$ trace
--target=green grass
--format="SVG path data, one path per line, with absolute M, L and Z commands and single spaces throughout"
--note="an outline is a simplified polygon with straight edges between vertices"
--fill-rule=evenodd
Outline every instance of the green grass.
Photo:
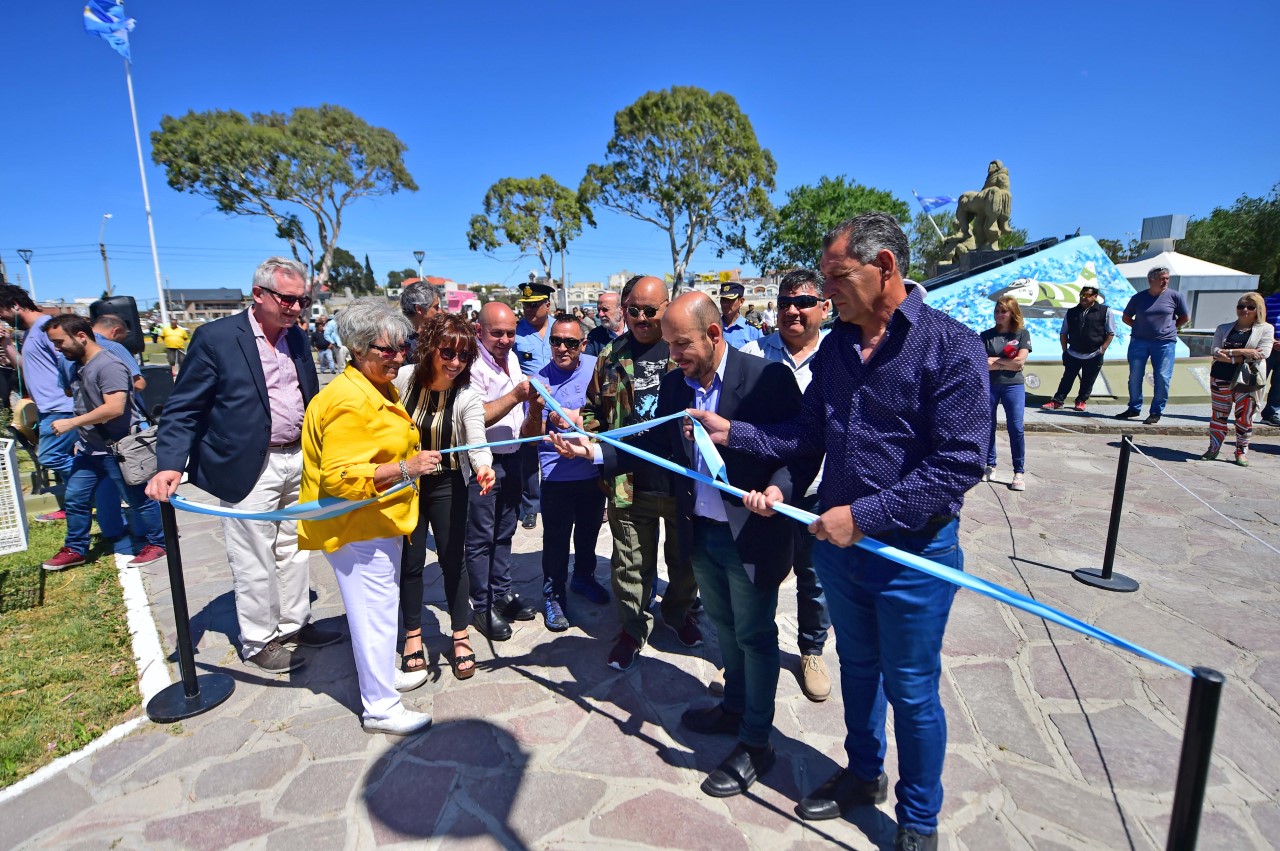
M 90 552 L 91 564 L 45 575 L 44 606 L 22 611 L 0 613 L 0 788 L 8 786 L 61 755 L 74 751 L 138 712 L 141 701 L 121 590 L 109 547 L 97 545 Z M 0 569 L 8 589 L 38 582 L 39 564 L 62 547 L 65 523 L 32 524 L 29 550 L 0 558 Z

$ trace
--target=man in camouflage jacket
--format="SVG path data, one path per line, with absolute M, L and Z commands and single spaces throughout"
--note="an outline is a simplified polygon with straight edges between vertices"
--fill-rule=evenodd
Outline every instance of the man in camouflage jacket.
M 609 657 L 609 665 L 623 671 L 630 667 L 649 637 L 654 619 L 647 606 L 656 581 L 660 520 L 667 530 L 664 549 L 669 581 L 662 602 L 663 620 L 684 646 L 695 647 L 702 643 L 702 635 L 690 610 L 698 592 L 689 557 L 682 556 L 676 535 L 675 501 L 670 472 L 644 462 L 636 472 L 602 480 L 608 499 L 607 513 L 614 545 L 611 576 L 622 630 Z M 656 409 L 658 385 L 663 374 L 675 368 L 661 335 L 661 319 L 667 303 L 666 284 L 659 278 L 639 277 L 630 280 L 621 295 L 628 329 L 600 352 L 581 414 L 586 431 L 606 431 L 652 419 Z

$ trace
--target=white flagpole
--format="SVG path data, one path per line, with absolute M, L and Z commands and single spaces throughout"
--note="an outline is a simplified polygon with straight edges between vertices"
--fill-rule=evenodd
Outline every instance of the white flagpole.
M 924 204 L 917 192 L 913 189 L 912 191 L 930 223 L 933 227 L 941 242 L 945 242 L 945 238 L 939 228 L 936 222 L 932 217 L 929 211 L 924 206 Z
M 141 183 L 157 289 L 161 314 L 161 324 L 167 326 L 169 321 L 167 307 L 164 294 L 148 191 L 144 162 L 131 77 L 130 62 L 126 58 L 125 63 L 127 86 L 140 173 Z

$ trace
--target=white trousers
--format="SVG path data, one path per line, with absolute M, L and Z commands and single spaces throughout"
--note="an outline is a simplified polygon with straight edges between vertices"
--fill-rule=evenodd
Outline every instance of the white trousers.
M 308 551 L 299 551 L 296 523 L 222 519 L 228 559 L 232 574 L 242 654 L 246 659 L 258 653 L 272 640 L 292 634 L 302 628 L 310 619 Z M 302 472 L 302 451 L 297 447 L 284 450 L 268 450 L 266 463 L 253 489 L 245 499 L 236 503 L 222 501 L 221 506 L 256 511 L 271 511 L 289 506 L 298 502 Z
M 399 609 L 399 588 L 403 537 L 367 540 L 348 544 L 325 556 L 333 568 L 346 612 L 363 708 L 363 720 L 386 719 L 400 703 L 399 693 L 394 688 Z

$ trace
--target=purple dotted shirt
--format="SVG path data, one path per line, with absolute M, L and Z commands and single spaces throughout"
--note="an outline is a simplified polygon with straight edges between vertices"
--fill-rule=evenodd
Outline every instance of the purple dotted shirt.
M 800 414 L 786 423 L 754 426 L 738 421 L 732 423 L 729 445 L 770 458 L 788 460 L 826 453 L 826 464 L 819 492 L 821 506 L 849 505 L 860 530 L 869 535 L 924 527 L 933 517 L 958 514 L 965 494 L 980 479 L 990 437 L 987 358 L 977 334 L 951 317 L 923 303 L 924 288 L 908 284 L 908 296 L 893 313 L 886 333 L 868 364 L 861 359 L 861 330 L 840 320 L 822 343 L 812 366 L 813 375 Z

